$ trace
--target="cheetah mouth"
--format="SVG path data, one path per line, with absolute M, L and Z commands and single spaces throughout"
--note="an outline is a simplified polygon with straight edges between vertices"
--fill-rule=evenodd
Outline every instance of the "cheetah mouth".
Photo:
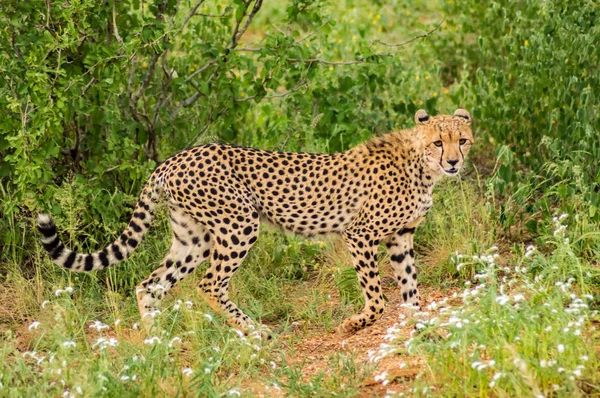
M 450 175 L 454 175 L 458 173 L 459 170 L 455 168 L 452 168 L 448 170 L 444 169 L 443 171 L 447 174 Z

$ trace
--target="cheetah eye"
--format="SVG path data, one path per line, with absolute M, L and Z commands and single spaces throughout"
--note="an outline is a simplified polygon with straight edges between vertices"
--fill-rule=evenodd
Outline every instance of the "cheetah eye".
M 436 140 L 438 141 L 434 141 L 433 144 L 437 147 L 441 147 L 442 145 L 442 141 L 440 140 Z
M 466 144 L 467 143 L 467 139 L 463 138 L 462 137 L 459 141 L 459 144 L 462 145 Z

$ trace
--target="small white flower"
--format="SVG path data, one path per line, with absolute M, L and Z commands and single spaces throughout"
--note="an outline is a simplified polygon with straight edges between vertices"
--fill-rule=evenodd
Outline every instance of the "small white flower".
M 169 348 L 172 348 L 177 343 L 181 343 L 181 338 L 177 336 L 173 337 L 175 338 L 172 338 L 168 345 Z
M 41 307 L 44 308 L 50 303 L 48 300 L 46 300 L 42 302 Z
M 122 375 L 120 378 L 121 381 L 126 381 L 130 379 L 131 378 L 127 375 Z
M 65 348 L 76 347 L 76 343 L 73 341 L 66 341 L 62 343 L 62 347 Z
M 589 360 L 589 357 L 586 355 L 584 355 L 579 358 L 583 361 L 584 361 L 584 362 Z
M 273 369 L 276 369 L 277 368 L 277 364 L 273 361 L 270 361 L 270 364 Z
M 138 330 L 139 328 L 139 327 L 138 323 L 134 323 L 132 326 L 132 327 L 134 330 Z
M 565 349 L 565 346 L 563 344 L 559 344 L 557 347 L 559 353 L 563 353 Z
M 144 344 L 149 345 L 153 345 L 157 343 L 161 343 L 162 341 L 159 337 L 155 336 L 153 336 L 144 340 Z
M 120 319 L 116 319 L 114 322 L 114 325 L 117 326 L 119 325 L 121 321 Z
M 231 396 L 241 396 L 241 394 L 239 390 L 235 389 L 231 389 L 228 391 L 228 395 Z
M 98 330 L 96 331 L 101 331 L 109 328 L 109 326 L 97 320 L 90 325 L 89 324 L 89 328 L 94 329 Z
M 204 313 L 203 316 L 210 322 L 214 321 L 213 320 L 213 317 L 209 314 L 208 313 Z
M 182 372 L 185 376 L 192 376 L 194 372 L 190 367 L 187 367 L 183 369 Z
M 28 328 L 29 331 L 36 329 L 38 329 L 40 325 L 40 323 L 39 321 L 35 321 L 31 323 Z
M 504 295 L 496 297 L 496 302 L 501 305 L 503 306 L 507 304 L 509 301 L 509 297 L 507 296 Z
M 104 338 L 105 337 L 101 337 L 97 339 L 97 341 L 92 345 L 92 349 L 93 348 L 99 347 L 100 351 L 110 346 L 111 347 L 115 347 L 119 343 L 116 339 L 112 337 L 108 339 Z
M 191 309 L 193 306 L 193 302 L 188 300 L 188 301 L 185 302 L 186 305 L 188 309 Z

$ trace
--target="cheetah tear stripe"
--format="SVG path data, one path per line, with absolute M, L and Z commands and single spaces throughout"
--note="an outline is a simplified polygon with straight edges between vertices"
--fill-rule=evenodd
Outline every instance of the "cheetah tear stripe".
M 128 258 L 142 240 L 143 236 L 150 227 L 154 209 L 158 199 L 158 195 L 149 183 L 140 196 L 132 217 L 127 227 L 117 240 L 100 251 L 88 254 L 78 253 L 66 247 L 58 236 L 56 227 L 52 218 L 45 214 L 39 214 L 37 220 L 38 228 L 42 235 L 42 244 L 55 263 L 76 272 L 87 272 L 106 268 Z

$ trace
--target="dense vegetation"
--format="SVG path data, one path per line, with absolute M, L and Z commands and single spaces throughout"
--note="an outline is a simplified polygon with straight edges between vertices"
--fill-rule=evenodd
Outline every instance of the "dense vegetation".
M 167 224 L 162 217 L 135 257 L 117 268 L 93 275 L 74 275 L 54 267 L 43 254 L 33 229 L 34 214 L 42 209 L 54 214 L 67 244 L 85 250 L 97 249 L 117 236 L 129 218 L 141 186 L 157 162 L 186 147 L 218 141 L 278 150 L 331 152 L 344 150 L 377 134 L 412 125 L 413 113 L 420 107 L 435 115 L 464 107 L 475 117 L 476 147 L 461 179 L 445 181 L 437 190 L 434 210 L 416 236 L 424 286 L 446 293 L 459 291 L 452 309 L 435 315 L 446 303 L 431 305 L 431 313 L 408 319 L 422 332 L 409 340 L 390 330 L 391 344 L 376 356 L 398 355 L 398 362 L 424 357 L 428 364 L 408 386 L 411 395 L 567 396 L 599 393 L 597 312 L 600 281 L 600 131 L 599 101 L 600 9 L 592 0 L 415 1 L 289 0 L 284 3 L 238 0 L 21 1 L 5 0 L 0 3 L 0 329 L 0 396 L 80 394 L 143 395 L 184 393 L 202 396 L 253 394 L 257 386 L 296 396 L 355 395 L 375 370 L 349 357 L 332 357 L 330 372 L 305 380 L 301 365 L 287 362 L 289 344 L 318 328 L 329 330 L 360 305 L 353 272 L 336 242 L 309 242 L 267 230 L 234 281 L 238 302 L 255 318 L 276 326 L 276 338 L 268 344 L 239 337 L 211 315 L 193 290 L 196 280 L 186 281 L 169 300 L 159 321 L 164 331 L 143 341 L 131 328 L 137 320 L 133 287 L 157 266 L 167 247 Z M 90 332 L 89 324 L 96 319 L 112 326 L 106 331 Z M 334 309 L 326 305 L 331 291 L 339 291 L 341 303 Z M 300 320 L 306 327 L 291 332 L 289 325 Z

